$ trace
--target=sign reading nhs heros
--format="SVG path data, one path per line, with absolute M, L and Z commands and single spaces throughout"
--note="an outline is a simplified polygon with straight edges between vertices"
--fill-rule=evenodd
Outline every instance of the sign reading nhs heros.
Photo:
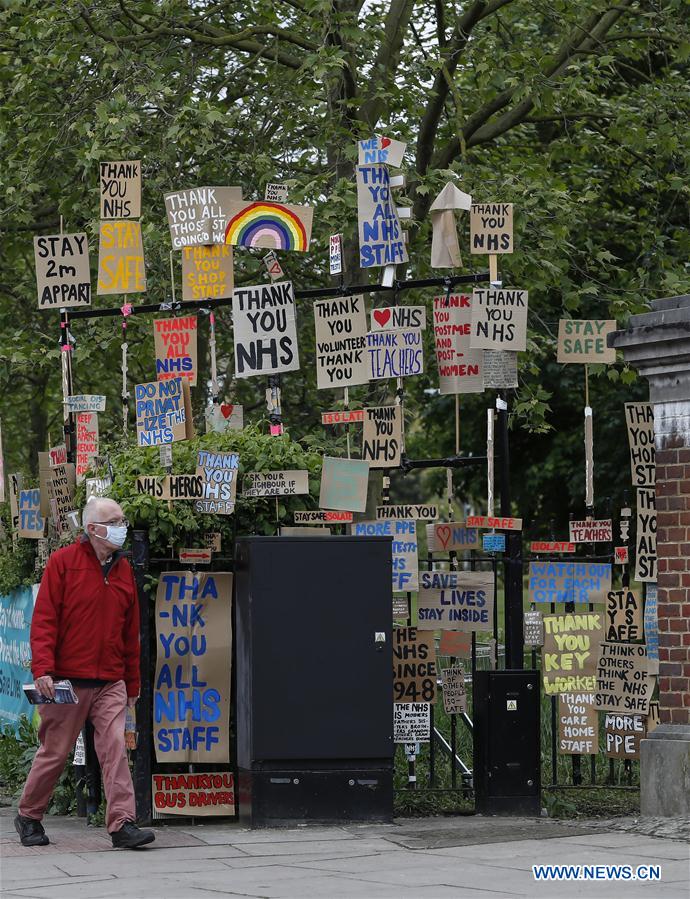
M 231 613 L 232 573 L 176 571 L 162 573 L 158 585 L 155 608 L 157 651 L 153 714 L 156 757 L 159 762 L 210 763 L 229 761 L 229 725 L 231 673 L 232 622 Z

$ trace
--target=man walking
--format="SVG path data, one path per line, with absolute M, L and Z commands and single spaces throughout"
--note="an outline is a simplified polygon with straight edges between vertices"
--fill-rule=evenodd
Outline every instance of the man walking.
M 23 846 L 41 846 L 50 843 L 41 822 L 56 783 L 78 735 L 87 719 L 93 723 L 96 749 L 102 770 L 107 804 L 106 824 L 115 848 L 137 848 L 155 840 L 154 832 L 136 827 L 134 792 L 125 749 L 124 728 L 126 705 L 134 707 L 140 690 L 139 653 L 139 614 L 136 588 L 131 568 L 121 549 L 127 536 L 127 524 L 120 506 L 109 498 L 92 498 L 84 509 L 82 522 L 85 533 L 78 541 L 53 553 L 47 564 L 36 601 L 31 628 L 32 671 L 37 689 L 46 697 L 55 697 L 54 679 L 70 678 L 78 698 L 78 704 L 40 704 L 39 746 L 19 802 L 15 825 Z

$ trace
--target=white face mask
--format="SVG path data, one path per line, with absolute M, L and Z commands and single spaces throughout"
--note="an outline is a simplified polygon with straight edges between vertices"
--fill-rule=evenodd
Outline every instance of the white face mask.
M 94 535 L 116 547 L 122 547 L 127 537 L 127 526 L 101 525 L 106 528 L 106 535 L 102 537 L 96 533 Z

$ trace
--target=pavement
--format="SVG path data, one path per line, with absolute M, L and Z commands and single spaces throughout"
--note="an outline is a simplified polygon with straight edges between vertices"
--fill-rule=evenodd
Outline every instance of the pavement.
M 665 821 L 637 833 L 638 822 L 628 818 L 610 822 L 560 822 L 547 819 L 495 818 L 476 816 L 403 819 L 383 825 L 301 826 L 284 829 L 250 831 L 230 822 L 156 826 L 157 842 L 139 851 L 113 850 L 105 829 L 85 826 L 84 819 L 49 817 L 43 823 L 52 842 L 47 847 L 23 848 L 13 828 L 13 809 L 0 810 L 0 884 L 2 899 L 99 899 L 112 896 L 121 899 L 208 899 L 215 897 L 253 897 L 269 899 L 313 899 L 411 897 L 465 897 L 495 899 L 506 897 L 558 897 L 690 899 L 690 821 Z M 532 864 L 587 865 L 661 865 L 661 882 L 607 881 L 535 882 Z M 661 828 L 666 836 L 654 836 Z

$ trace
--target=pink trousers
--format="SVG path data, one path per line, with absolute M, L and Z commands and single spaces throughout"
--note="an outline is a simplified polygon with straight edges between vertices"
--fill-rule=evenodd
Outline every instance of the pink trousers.
M 126 753 L 124 737 L 125 713 L 127 698 L 124 680 L 97 688 L 75 687 L 79 702 L 75 704 L 48 704 L 38 706 L 41 722 L 39 729 L 39 745 L 19 803 L 19 815 L 38 820 L 42 819 L 53 791 L 77 738 L 87 719 L 94 725 L 94 742 L 101 768 L 107 803 L 106 827 L 110 833 L 120 829 L 126 820 L 135 820 L 135 796 Z

